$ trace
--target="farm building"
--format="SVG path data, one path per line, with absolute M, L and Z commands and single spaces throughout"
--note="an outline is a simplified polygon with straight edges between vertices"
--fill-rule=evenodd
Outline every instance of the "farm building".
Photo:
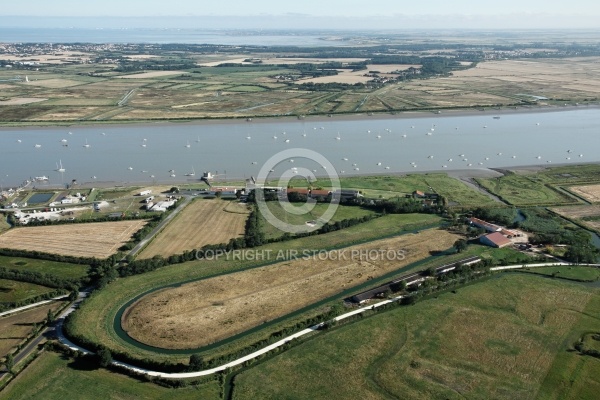
M 482 228 L 489 232 L 499 232 L 503 229 L 502 227 L 485 221 L 477 218 L 472 217 L 467 220 L 470 225 L 480 228 Z
M 491 247 L 500 248 L 506 247 L 512 243 L 510 240 L 499 232 L 496 232 L 480 237 L 480 242 L 483 244 Z
M 410 195 L 405 196 L 407 197 L 411 197 L 421 199 L 430 199 L 435 200 L 439 199 L 439 194 L 435 193 L 425 192 L 418 190 L 416 190 L 412 192 L 412 196 Z
M 344 200 L 348 200 L 355 199 L 361 197 L 362 197 L 362 195 L 359 190 L 345 189 L 341 189 L 343 190 L 336 190 L 333 194 L 337 199 Z
M 327 190 L 313 189 L 310 192 L 310 197 L 313 198 L 317 198 L 321 197 L 326 198 L 330 196 L 331 196 L 331 192 Z
M 331 196 L 331 191 L 318 189 L 293 188 L 291 188 L 286 190 L 286 194 L 294 193 L 308 197 L 313 198 L 320 198 L 318 197 L 326 198 L 330 196 Z
M 160 201 L 153 205 L 150 210 L 153 211 L 159 212 L 163 212 L 167 211 L 168 208 L 174 205 L 176 201 L 174 200 L 169 200 L 165 201 Z
M 402 282 L 405 282 L 406 286 L 410 286 L 415 284 L 419 284 L 426 279 L 426 271 L 419 272 L 413 273 L 398 278 L 379 286 L 357 294 L 350 297 L 349 300 L 355 303 L 361 304 L 375 297 L 381 296 L 389 292 L 397 292 L 402 286 Z M 482 260 L 477 256 L 471 256 L 452 263 L 446 264 L 435 268 L 435 276 L 444 274 L 462 266 L 466 266 L 478 263 Z
M 511 230 L 503 228 L 502 229 L 500 232 L 500 233 L 508 238 L 519 237 L 523 236 L 521 232 L 515 230 Z

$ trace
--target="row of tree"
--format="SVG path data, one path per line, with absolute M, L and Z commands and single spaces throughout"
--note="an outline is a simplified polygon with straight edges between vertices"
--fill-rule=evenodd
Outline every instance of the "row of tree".
M 54 275 L 33 271 L 9 269 L 8 268 L 0 267 L 0 278 L 5 279 L 31 283 L 48 287 L 59 289 L 63 289 L 71 291 L 76 290 L 84 284 L 88 282 L 88 278 L 87 277 L 80 279 L 66 279 L 58 277 Z

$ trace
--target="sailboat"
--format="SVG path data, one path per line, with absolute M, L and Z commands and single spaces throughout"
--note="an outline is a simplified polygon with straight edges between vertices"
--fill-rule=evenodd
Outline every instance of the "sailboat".
M 146 142 L 147 139 L 144 138 L 143 141 L 142 145 L 141 145 L 143 148 L 147 147 Z
M 189 142 L 189 140 L 185 146 L 186 148 L 190 148 L 191 146 Z
M 200 143 L 200 138 L 198 135 L 196 142 L 199 143 Z
M 192 165 L 192 172 L 186 173 L 185 176 L 193 176 L 191 177 L 195 176 L 195 171 Z
M 341 140 L 341 137 L 339 131 L 335 139 L 337 140 Z
M 89 148 L 90 146 L 88 143 L 87 139 L 86 138 L 86 143 L 82 146 L 85 148 Z
M 60 159 L 58 164 L 57 162 L 57 169 L 54 171 L 60 172 L 61 172 L 61 173 L 66 171 L 64 167 L 62 166 L 62 162 Z

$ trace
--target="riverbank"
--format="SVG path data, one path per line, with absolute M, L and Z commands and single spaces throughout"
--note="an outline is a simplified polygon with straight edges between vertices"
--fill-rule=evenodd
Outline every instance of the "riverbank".
M 538 104 L 540 105 L 526 105 L 518 107 L 500 107 L 421 110 L 347 114 L 326 114 L 301 116 L 281 115 L 266 117 L 211 118 L 160 120 L 161 121 L 145 120 L 117 121 L 75 121 L 71 123 L 65 121 L 55 122 L 26 123 L 16 122 L 6 123 L 0 122 L 0 132 L 6 130 L 16 131 L 33 130 L 44 130 L 50 127 L 54 128 L 61 127 L 72 129 L 91 127 L 146 127 L 188 125 L 197 126 L 238 124 L 245 121 L 249 123 L 287 123 L 295 121 L 302 123 L 315 123 L 329 121 L 355 121 L 368 119 L 377 120 L 388 120 L 445 117 L 488 116 L 498 116 L 516 114 L 546 113 L 579 110 L 600 109 L 600 104 L 555 106 Z
M 473 178 L 497 178 L 505 175 L 507 171 L 519 171 L 538 172 L 550 168 L 562 167 L 567 166 L 575 167 L 579 165 L 594 165 L 598 162 L 587 162 L 585 163 L 572 164 L 566 163 L 544 164 L 491 168 L 459 169 L 455 170 L 439 169 L 423 171 L 398 172 L 364 173 L 350 173 L 339 176 L 344 178 L 357 177 L 371 177 L 421 175 L 442 173 L 469 184 Z M 77 184 L 76 189 L 86 189 L 97 188 L 108 189 L 113 188 L 117 189 L 152 186 L 205 186 L 208 188 L 204 182 L 199 179 L 187 179 L 185 180 L 165 180 L 143 181 L 104 181 L 82 182 Z M 244 178 L 226 178 L 212 183 L 213 186 L 244 186 Z M 49 184 L 32 187 L 36 190 L 57 190 L 64 189 L 63 185 L 55 184 Z

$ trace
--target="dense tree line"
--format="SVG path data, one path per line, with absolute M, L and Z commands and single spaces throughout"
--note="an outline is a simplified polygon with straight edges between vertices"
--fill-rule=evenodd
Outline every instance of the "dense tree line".
M 589 238 L 587 243 L 583 242 L 574 243 L 570 245 L 564 255 L 564 258 L 568 261 L 577 264 L 593 263 L 597 263 L 600 253 L 589 241 Z
M 85 265 L 114 264 L 116 256 L 112 256 L 107 259 L 99 259 L 92 257 L 79 257 L 47 253 L 36 251 L 31 251 L 15 249 L 10 249 L 0 248 L 0 255 L 10 257 L 19 257 L 37 259 L 67 263 Z
M 519 225 L 514 223 L 517 216 L 517 208 L 500 208 L 496 209 L 488 208 L 477 208 L 471 213 L 474 217 L 490 222 L 499 224 L 504 226 L 511 227 L 516 227 Z
M 60 289 L 65 289 L 70 291 L 78 289 L 88 279 L 68 279 L 60 278 L 56 276 L 48 274 L 32 271 L 24 271 L 5 268 L 0 266 L 0 278 L 5 279 L 31 283 L 48 287 Z
M 148 215 L 141 213 L 138 215 L 132 214 L 128 214 L 122 215 L 118 217 L 112 217 L 108 215 L 100 215 L 90 219 L 77 219 L 71 220 L 67 219 L 53 220 L 41 219 L 43 220 L 33 219 L 29 220 L 27 227 L 34 226 L 62 225 L 65 224 L 82 224 L 86 223 L 109 222 L 119 220 L 134 220 L 149 219 Z M 8 215 L 12 217 L 12 213 Z

